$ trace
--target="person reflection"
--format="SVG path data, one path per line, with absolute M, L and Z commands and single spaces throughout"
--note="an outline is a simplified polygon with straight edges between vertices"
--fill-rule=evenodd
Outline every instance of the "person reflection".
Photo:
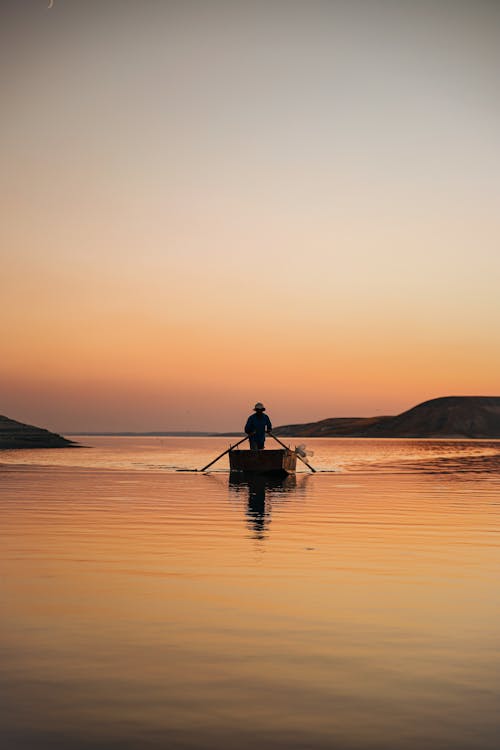
M 261 477 L 251 479 L 248 484 L 248 494 L 247 515 L 249 528 L 254 531 L 254 536 L 259 539 L 264 538 L 266 529 L 270 521 L 270 508 L 266 509 L 266 487 L 265 478 Z
M 248 488 L 248 495 L 246 512 L 248 527 L 256 539 L 262 539 L 266 537 L 271 518 L 271 500 L 269 496 L 269 490 L 271 495 L 289 491 L 297 485 L 295 475 L 290 475 L 283 478 L 268 476 L 261 474 L 246 474 L 239 472 L 230 473 L 230 485 L 235 489 Z

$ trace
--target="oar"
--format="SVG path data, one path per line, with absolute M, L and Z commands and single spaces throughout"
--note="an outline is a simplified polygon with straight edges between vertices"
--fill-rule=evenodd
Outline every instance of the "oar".
M 230 447 L 216 458 L 207 465 L 201 469 L 199 471 L 203 472 L 225 455 L 231 451 L 231 450 L 247 440 L 249 437 L 248 435 L 244 437 L 244 438 L 234 445 Z
M 297 453 L 296 454 L 297 458 L 298 458 L 314 473 L 316 473 L 316 469 L 315 469 L 308 463 Z M 272 437 L 284 448 L 287 450 L 290 450 L 288 446 L 287 446 L 281 441 L 271 432 L 272 433 L 267 433 Z

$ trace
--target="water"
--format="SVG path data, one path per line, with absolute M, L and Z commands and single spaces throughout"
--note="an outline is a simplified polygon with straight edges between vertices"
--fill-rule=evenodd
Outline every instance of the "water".
M 230 476 L 223 461 L 209 474 L 176 472 L 177 467 L 201 467 L 229 445 L 226 438 L 83 438 L 89 449 L 1 452 L 0 457 L 2 616 L 0 627 L 0 746 L 6 750 L 128 749 L 156 748 L 204 750 L 218 748 L 417 750 L 421 748 L 479 750 L 497 747 L 500 730 L 500 595 L 500 441 L 437 441 L 307 440 L 318 474 L 305 470 L 283 482 L 261 481 L 249 484 Z

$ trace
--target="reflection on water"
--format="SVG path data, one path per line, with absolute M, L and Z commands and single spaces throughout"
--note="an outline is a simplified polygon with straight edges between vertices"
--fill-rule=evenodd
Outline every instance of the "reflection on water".
M 271 518 L 272 500 L 278 498 L 283 499 L 283 494 L 294 490 L 298 484 L 295 474 L 288 475 L 284 477 L 260 474 L 247 474 L 240 472 L 230 472 L 229 487 L 238 492 L 244 488 L 248 491 L 247 514 L 249 528 L 254 532 L 255 539 L 265 539 L 266 530 Z
M 315 466 L 341 468 L 338 473 L 303 474 L 277 482 L 266 477 L 238 478 L 223 472 L 186 474 L 165 469 L 166 465 L 202 466 L 225 447 L 221 440 L 167 440 L 161 449 L 150 442 L 109 440 L 103 449 L 0 456 L 0 559 L 2 615 L 0 622 L 0 747 L 10 750 L 211 750 L 219 748 L 278 750 L 494 750 L 498 747 L 500 691 L 500 470 L 498 466 L 498 441 L 315 441 Z
M 314 450 L 314 465 L 318 472 L 367 473 L 426 473 L 443 470 L 464 471 L 500 470 L 500 440 L 428 440 L 406 439 L 350 439 L 314 438 L 307 441 L 307 447 Z M 7 466 L 54 467 L 140 471 L 172 472 L 181 469 L 200 469 L 229 447 L 228 438 L 130 437 L 83 437 L 77 439 L 89 448 L 58 450 L 25 450 L 0 452 L 0 468 Z M 210 469 L 211 473 L 229 472 L 227 455 Z M 298 474 L 309 474 L 308 469 L 298 462 Z M 293 447 L 295 441 L 292 437 L 289 441 Z
M 500 470 L 500 452 L 481 454 L 466 454 L 449 456 L 438 455 L 437 450 L 435 455 L 425 452 L 416 461 L 413 457 L 403 461 L 393 462 L 381 462 L 377 467 L 379 471 L 386 471 L 439 474 L 448 474 L 489 473 L 498 474 Z

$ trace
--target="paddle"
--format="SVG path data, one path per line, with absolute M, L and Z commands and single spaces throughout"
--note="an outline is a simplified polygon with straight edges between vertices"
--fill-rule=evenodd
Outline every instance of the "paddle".
M 231 450 L 247 440 L 250 437 L 247 435 L 241 440 L 233 446 L 231 446 L 225 451 L 207 465 L 201 469 L 199 471 L 203 472 L 225 455 L 231 451 Z
M 315 469 L 309 464 L 297 453 L 296 454 L 297 458 L 298 458 L 314 473 L 316 473 L 316 469 Z M 271 432 L 267 433 L 276 440 L 281 446 L 287 450 L 289 450 L 290 449 Z

